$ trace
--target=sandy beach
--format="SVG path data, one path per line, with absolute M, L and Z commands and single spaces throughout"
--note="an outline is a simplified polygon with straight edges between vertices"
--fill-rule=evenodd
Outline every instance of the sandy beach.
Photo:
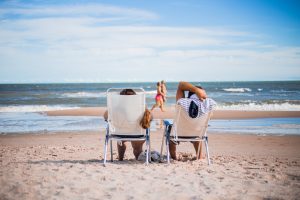
M 300 136 L 259 136 L 253 135 L 209 133 L 209 144 L 212 161 L 212 165 L 208 166 L 206 160 L 195 160 L 195 154 L 191 144 L 181 144 L 178 149 L 180 160 L 174 161 L 170 164 L 153 162 L 146 166 L 143 161 L 135 161 L 130 144 L 125 155 L 125 160 L 121 162 L 117 161 L 116 143 L 114 146 L 114 163 L 109 162 L 105 168 L 102 164 L 103 160 L 104 131 L 96 132 L 77 132 L 41 134 L 24 134 L 0 135 L 1 180 L 0 199 L 298 199 L 300 195 Z M 151 144 L 152 150 L 160 150 L 163 129 L 159 129 L 151 134 Z M 86 108 L 81 110 L 65 112 L 61 111 L 49 112 L 49 114 L 62 114 L 93 115 L 93 111 L 99 113 L 97 109 Z M 164 118 L 171 113 L 166 112 L 162 115 L 157 112 L 155 117 Z M 231 112 L 226 111 L 213 116 L 227 116 Z M 297 116 L 300 112 L 282 112 L 281 116 L 289 113 Z M 252 117 L 261 117 L 260 111 Z M 274 112 L 272 116 L 280 116 L 278 112 Z M 232 112 L 232 118 L 238 117 Z
M 216 110 L 213 114 L 212 119 L 240 119 L 263 118 L 283 118 L 296 117 L 300 117 L 300 111 L 254 111 L 244 110 L 246 111 L 240 110 Z M 106 107 L 85 107 L 87 108 L 83 108 L 63 110 L 47 111 L 46 114 L 50 116 L 103 116 L 104 112 L 106 111 Z M 158 109 L 153 110 L 153 115 L 154 119 L 168 119 L 173 118 L 175 110 L 175 109 L 174 105 L 173 107 L 167 107 L 165 108 L 166 112 L 162 112 Z
M 195 0 L 191 1 L 177 0 L 130 0 L 126 1 L 74 0 L 0 0 L 0 200 L 251 200 L 300 200 L 300 0 Z M 141 150 L 142 143 L 132 143 L 126 140 L 127 148 L 117 148 L 117 140 L 122 143 L 122 136 L 133 133 L 142 137 L 131 136 L 125 140 L 146 139 Z M 166 141 L 164 137 L 175 140 L 170 146 L 173 159 L 167 156 Z M 114 139 L 112 148 L 104 148 L 108 138 Z M 201 147 L 193 142 L 203 139 L 202 152 L 194 152 Z M 149 148 L 152 159 L 145 161 Z M 136 130 L 145 130 L 146 137 Z M 172 130 L 170 138 L 165 127 Z M 206 160 L 209 152 L 211 160 Z M 163 127 L 174 122 L 173 126 Z M 176 105 L 183 107 L 176 110 Z
M 165 163 L 151 163 L 147 166 L 141 161 L 135 161 L 130 144 L 125 155 L 125 161 L 116 161 L 117 156 L 115 147 L 114 152 L 115 162 L 109 162 L 105 168 L 102 164 L 103 158 L 103 139 L 104 133 L 98 132 L 86 132 L 82 133 L 61 133 L 42 135 L 10 135 L 0 137 L 1 149 L 1 199 L 298 199 L 300 194 L 300 136 L 262 136 L 226 134 L 210 134 L 209 142 L 212 159 L 212 165 L 208 166 L 206 160 L 193 160 L 194 153 L 191 144 L 181 144 L 178 150 L 181 156 L 181 161 L 173 161 L 169 166 Z M 153 149 L 160 149 L 161 131 L 151 133 L 151 143 Z

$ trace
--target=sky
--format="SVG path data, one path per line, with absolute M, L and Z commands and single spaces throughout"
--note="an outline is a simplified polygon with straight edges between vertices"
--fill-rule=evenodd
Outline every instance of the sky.
M 155 82 L 163 79 L 167 81 L 257 81 L 286 80 L 300 80 L 300 0 L 187 0 L 183 1 L 175 0 L 118 0 L 101 0 L 95 1 L 81 0 L 51 0 L 47 1 L 35 0 L 1 0 L 0 5 L 0 83 L 37 83 L 92 82 L 126 82 L 151 81 Z

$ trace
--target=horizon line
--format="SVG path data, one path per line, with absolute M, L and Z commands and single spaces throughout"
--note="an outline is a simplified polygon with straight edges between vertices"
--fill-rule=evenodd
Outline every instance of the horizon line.
M 90 81 L 83 82 L 80 81 L 76 82 L 0 82 L 1 85 L 8 84 L 93 84 L 106 83 L 110 84 L 119 83 L 155 83 L 158 81 L 100 81 L 88 82 Z M 287 81 L 292 82 L 300 81 L 300 79 L 296 79 L 280 80 L 232 80 L 214 81 L 200 81 L 190 80 L 192 81 L 183 80 L 173 81 L 175 80 L 169 81 L 164 80 L 166 79 L 161 79 L 165 81 L 165 82 L 172 83 L 177 83 L 181 81 L 192 82 L 190 83 L 199 82 L 207 83 L 214 82 L 289 82 Z

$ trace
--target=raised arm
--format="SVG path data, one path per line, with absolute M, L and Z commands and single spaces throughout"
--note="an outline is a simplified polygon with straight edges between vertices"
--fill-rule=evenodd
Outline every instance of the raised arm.
M 179 99 L 184 97 L 184 91 L 188 91 L 192 92 L 196 94 L 200 100 L 203 100 L 207 98 L 207 96 L 205 90 L 203 89 L 198 88 L 190 83 L 186 82 L 182 82 L 184 81 L 180 82 L 179 83 L 176 95 L 176 101 L 180 100 Z

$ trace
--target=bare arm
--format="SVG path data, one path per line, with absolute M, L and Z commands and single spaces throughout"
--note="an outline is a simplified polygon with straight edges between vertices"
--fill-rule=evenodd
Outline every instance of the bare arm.
M 186 82 L 179 82 L 179 83 L 176 95 L 176 101 L 180 100 L 179 99 L 184 97 L 184 91 L 188 91 L 192 92 L 196 94 L 200 100 L 203 100 L 207 98 L 207 96 L 205 90 L 198 88 L 190 83 Z
M 165 96 L 165 94 L 163 92 L 161 87 L 159 87 L 157 88 L 158 94 L 159 94 L 163 96 Z
M 162 92 L 163 93 L 165 94 L 166 97 L 167 91 L 165 84 L 164 86 L 163 84 L 161 88 Z

